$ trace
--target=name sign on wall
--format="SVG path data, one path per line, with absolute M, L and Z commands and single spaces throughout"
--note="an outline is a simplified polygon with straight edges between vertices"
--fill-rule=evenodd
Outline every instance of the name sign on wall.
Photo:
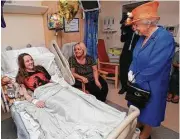
M 75 18 L 71 21 L 69 22 L 71 23 L 67 23 L 67 22 L 64 18 L 64 31 L 65 33 L 74 32 L 79 32 L 79 18 Z

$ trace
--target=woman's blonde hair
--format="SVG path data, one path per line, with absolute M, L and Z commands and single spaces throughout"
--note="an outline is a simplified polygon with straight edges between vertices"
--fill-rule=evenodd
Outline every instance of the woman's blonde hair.
M 74 45 L 74 47 L 73 51 L 78 44 L 83 51 L 84 52 L 83 55 L 85 57 L 87 53 L 87 49 L 85 44 L 82 42 L 80 42 Z M 75 51 L 74 54 L 75 56 Z

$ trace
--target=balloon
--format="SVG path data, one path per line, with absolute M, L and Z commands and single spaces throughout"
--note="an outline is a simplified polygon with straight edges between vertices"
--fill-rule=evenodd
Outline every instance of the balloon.
M 78 0 L 59 0 L 59 12 L 60 16 L 64 17 L 67 21 L 68 24 L 71 20 L 73 20 L 73 19 L 76 15 L 79 9 L 79 4 Z
M 50 29 L 54 29 L 58 30 L 59 29 L 63 29 L 63 17 L 60 16 L 56 13 L 52 13 L 54 14 L 50 14 L 48 18 L 48 28 Z

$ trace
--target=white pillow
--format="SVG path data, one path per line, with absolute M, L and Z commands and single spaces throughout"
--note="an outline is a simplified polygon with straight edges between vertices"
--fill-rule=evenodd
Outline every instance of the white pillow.
M 17 59 L 20 54 L 23 53 L 27 53 L 31 55 L 32 57 L 36 56 L 36 57 L 41 55 L 45 53 L 52 53 L 45 47 L 34 47 L 30 48 L 27 48 L 15 50 L 13 50 L 1 52 L 1 59 L 2 57 L 1 63 L 2 61 L 1 69 L 4 71 L 9 72 L 13 72 L 13 71 L 18 69 L 17 63 Z
M 36 47 L 37 51 L 42 54 L 45 53 L 51 53 L 50 50 L 45 47 Z
M 4 74 L 11 77 L 16 77 L 18 70 L 17 57 L 18 59 L 19 54 L 23 53 L 27 53 L 31 55 L 33 58 L 36 66 L 37 65 L 42 65 L 48 71 L 50 75 L 57 73 L 57 67 L 55 66 L 55 62 L 53 62 L 55 57 L 56 56 L 47 49 L 48 48 L 42 47 L 40 48 L 36 47 L 35 49 L 29 48 L 22 49 L 18 50 L 13 50 L 0 53 L 2 54 L 2 63 L 1 68 Z
M 23 53 L 27 53 L 31 55 L 32 56 L 36 56 L 40 54 L 41 54 L 36 47 L 32 47 L 30 48 L 26 48 L 17 50 L 19 51 L 19 54 Z
M 46 54 L 42 54 L 39 56 L 35 56 L 33 57 L 35 65 L 40 65 L 44 67 L 49 73 L 51 75 L 55 74 L 55 68 L 57 67 L 54 66 L 55 62 L 54 61 L 55 55 L 52 53 L 44 53 Z
M 17 61 L 17 57 L 14 55 L 12 55 L 12 58 L 7 55 L 9 54 L 3 54 L 5 55 L 1 55 L 1 59 L 2 57 L 1 62 L 2 66 L 1 64 L 1 69 L 5 72 L 12 72 L 18 69 Z

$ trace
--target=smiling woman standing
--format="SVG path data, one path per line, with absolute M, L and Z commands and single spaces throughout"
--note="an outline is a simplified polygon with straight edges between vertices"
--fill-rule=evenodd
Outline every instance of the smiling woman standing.
M 138 118 L 138 126 L 142 125 L 143 129 L 140 136 L 140 139 L 147 139 L 151 138 L 150 135 L 152 127 L 160 126 L 161 122 L 164 121 L 165 112 L 166 104 L 166 98 L 168 90 L 169 78 L 171 66 L 172 58 L 174 54 L 175 48 L 174 40 L 172 35 L 162 27 L 157 25 L 160 18 L 157 14 L 157 10 L 159 5 L 160 4 L 156 1 L 152 2 L 149 2 L 138 7 L 134 9 L 127 20 L 127 25 L 132 24 L 136 32 L 141 36 L 136 45 L 133 54 L 133 60 L 130 66 L 129 72 L 128 76 L 130 81 L 135 78 L 134 82 L 138 87 L 151 93 L 150 99 L 147 104 L 144 108 L 140 110 L 140 115 Z M 130 101 L 129 104 L 133 104 Z
M 72 73 L 75 78 L 75 83 L 74 87 L 78 88 L 82 88 L 82 82 L 85 83 L 86 89 L 89 93 L 93 95 L 98 99 L 104 102 L 106 101 L 106 97 L 108 92 L 108 86 L 106 82 L 102 77 L 98 75 L 98 72 L 96 63 L 93 58 L 87 55 L 86 54 L 86 47 L 84 43 L 80 42 L 81 43 L 77 43 L 74 47 L 74 56 L 73 56 L 69 58 L 69 62 Z M 78 80 L 81 80 L 81 83 L 80 81 Z

